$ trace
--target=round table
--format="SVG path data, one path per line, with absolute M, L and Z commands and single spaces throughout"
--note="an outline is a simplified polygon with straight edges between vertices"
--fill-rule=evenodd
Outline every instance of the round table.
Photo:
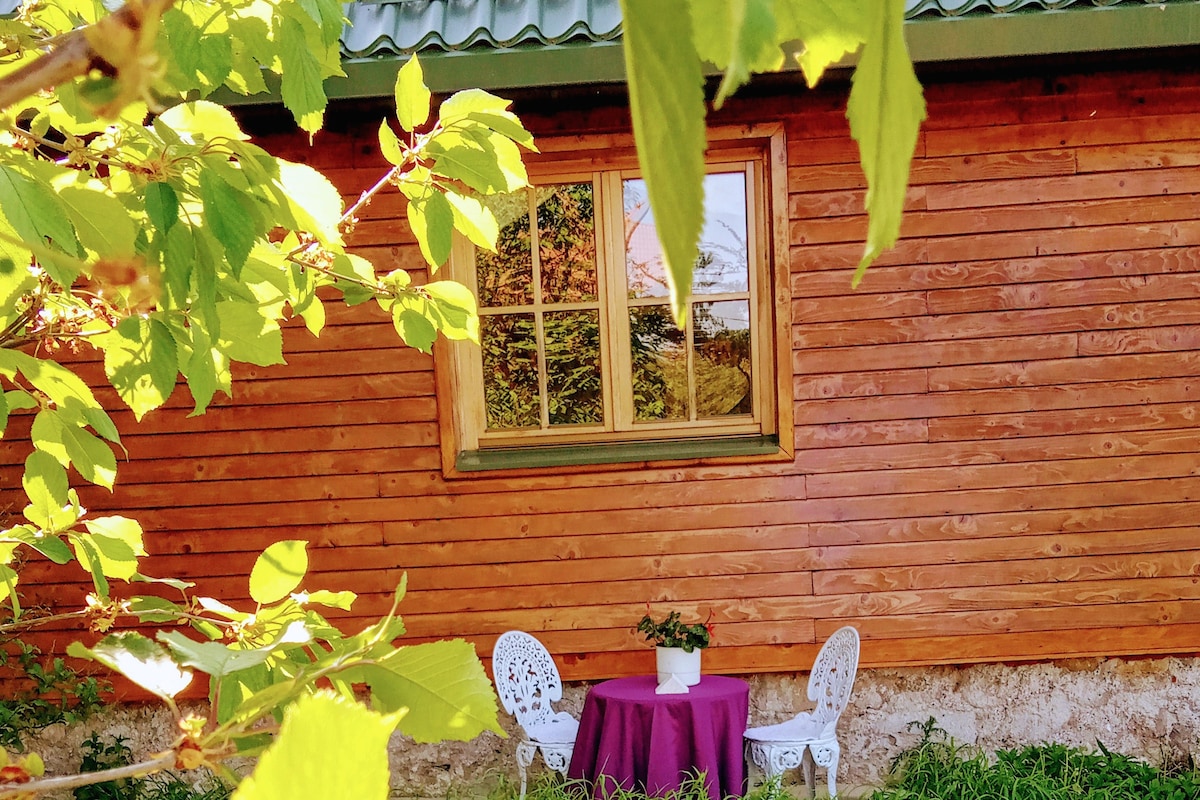
M 604 798 L 618 785 L 625 790 L 639 789 L 654 797 L 675 791 L 686 778 L 703 772 L 709 797 L 715 800 L 745 793 L 745 770 L 743 736 L 747 726 L 749 686 L 743 681 L 725 676 L 706 676 L 686 694 L 655 694 L 657 679 L 653 676 L 639 676 L 612 680 L 594 686 L 587 695 L 567 777 L 588 781 L 596 798 Z

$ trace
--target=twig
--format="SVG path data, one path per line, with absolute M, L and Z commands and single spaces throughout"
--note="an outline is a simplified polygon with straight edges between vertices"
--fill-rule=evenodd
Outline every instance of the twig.
M 0 783 L 0 799 L 73 788 L 110 781 L 137 777 L 171 768 L 175 765 L 177 755 L 173 752 L 161 754 L 150 760 L 115 768 L 81 774 L 37 779 L 24 783 Z

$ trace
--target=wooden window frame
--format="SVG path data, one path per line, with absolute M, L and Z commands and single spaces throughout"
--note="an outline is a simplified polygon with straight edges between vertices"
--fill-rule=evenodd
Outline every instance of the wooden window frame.
M 794 456 L 792 405 L 786 142 L 782 124 L 762 124 L 709 129 L 707 165 L 747 164 L 752 174 L 747 187 L 747 223 L 752 247 L 762 251 L 751 256 L 749 298 L 756 306 L 752 386 L 757 419 L 747 423 L 641 423 L 633 431 L 484 434 L 483 407 L 462 398 L 482 398 L 483 388 L 477 344 L 441 340 L 434 349 L 443 472 L 449 478 L 576 467 L 584 469 L 636 464 L 731 463 L 791 460 Z M 629 134 L 540 138 L 540 153 L 527 161 L 533 184 L 580 180 L 608 181 L 607 194 L 619 191 L 623 179 L 637 175 L 636 154 Z M 464 238 L 458 237 L 447 269 L 449 276 L 475 290 L 474 247 Z M 621 225 L 621 203 L 597 204 L 597 260 L 603 259 L 614 226 Z M 599 301 L 611 320 L 622 320 L 622 304 L 601 282 Z M 616 372 L 603 374 L 607 412 L 611 412 Z

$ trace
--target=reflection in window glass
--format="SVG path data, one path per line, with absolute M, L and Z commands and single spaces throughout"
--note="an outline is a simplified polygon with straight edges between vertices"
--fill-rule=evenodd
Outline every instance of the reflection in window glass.
M 480 322 L 480 330 L 487 425 L 488 430 L 538 427 L 540 423 L 540 400 L 538 382 L 537 350 L 533 315 L 528 314 L 483 315 Z
M 596 309 L 546 313 L 543 322 L 545 334 L 545 351 L 549 420 L 551 425 L 603 424 L 603 399 L 600 360 L 600 338 L 599 313 Z
M 752 370 L 749 307 L 748 301 L 696 303 L 692 306 L 695 353 L 694 360 L 697 416 L 701 418 L 751 414 L 753 410 L 751 374 Z
M 675 325 L 666 305 L 630 308 L 630 318 L 634 414 L 637 421 L 676 420 L 688 418 L 688 387 L 685 336 Z
M 705 216 L 699 244 L 699 255 L 694 268 L 692 291 L 694 295 L 744 292 L 748 290 L 749 272 L 745 172 L 707 174 L 704 181 Z M 669 293 L 664 263 L 643 179 L 630 179 L 623 182 L 627 284 L 630 298 L 666 297 Z
M 543 302 L 549 303 L 593 301 L 597 299 L 597 275 L 593 187 L 590 182 L 542 187 L 537 190 L 537 217 Z
M 531 234 L 528 208 L 529 196 L 526 191 L 511 194 L 483 197 L 483 201 L 492 211 L 498 222 L 497 252 L 493 253 L 481 248 L 476 248 L 476 277 L 480 307 L 497 307 L 529 304 L 533 302 L 532 278 Z

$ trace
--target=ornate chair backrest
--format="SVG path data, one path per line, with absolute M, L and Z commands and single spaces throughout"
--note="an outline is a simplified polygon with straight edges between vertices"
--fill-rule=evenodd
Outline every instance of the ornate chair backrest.
M 855 628 L 848 626 L 835 631 L 821 648 L 813 667 L 808 686 L 808 698 L 816 703 L 813 715 L 829 732 L 847 705 L 855 679 L 859 656 L 859 635 Z
M 498 695 L 505 710 L 514 716 L 523 728 L 546 720 L 554 715 L 552 703 L 562 699 L 562 683 L 559 673 L 551 655 L 535 637 L 520 631 L 509 631 L 499 637 L 494 648 L 492 666 Z

